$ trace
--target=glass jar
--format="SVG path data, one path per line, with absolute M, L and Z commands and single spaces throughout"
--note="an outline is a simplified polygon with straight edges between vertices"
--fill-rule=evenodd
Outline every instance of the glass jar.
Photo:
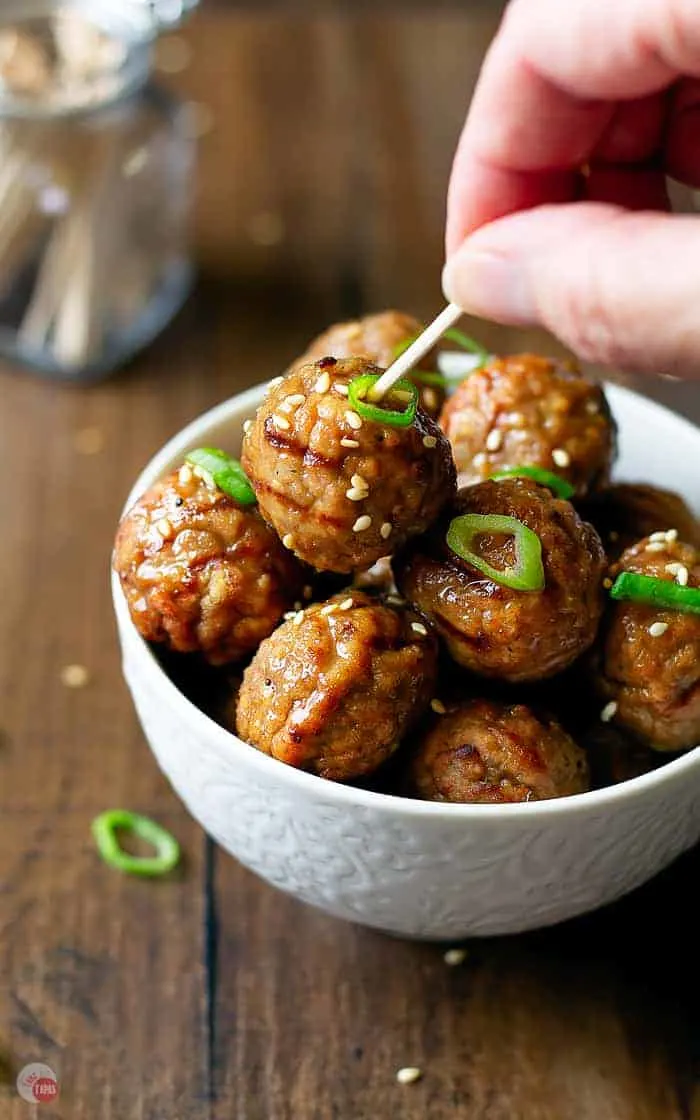
M 176 0 L 71 0 L 0 0 L 0 353 L 44 373 L 66 379 L 85 380 L 107 375 L 154 338 L 178 310 L 190 289 L 192 271 L 186 237 L 195 146 L 182 104 L 150 82 L 153 38 L 170 17 L 180 18 L 186 5 Z

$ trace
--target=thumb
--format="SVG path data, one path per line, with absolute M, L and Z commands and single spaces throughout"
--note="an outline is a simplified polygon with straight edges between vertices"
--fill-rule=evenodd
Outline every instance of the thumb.
M 538 207 L 494 221 L 468 237 L 447 262 L 442 278 L 446 296 L 471 314 L 516 326 L 545 326 L 582 359 L 622 369 L 700 378 L 700 217 L 633 212 L 597 202 Z

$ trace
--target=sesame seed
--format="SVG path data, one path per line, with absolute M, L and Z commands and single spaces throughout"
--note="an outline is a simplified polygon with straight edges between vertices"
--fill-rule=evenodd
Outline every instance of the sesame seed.
M 658 531 L 653 533 L 649 537 L 650 542 L 666 541 L 666 531 Z
M 337 382 L 333 384 L 333 389 L 338 393 L 343 396 L 348 397 L 348 387 L 341 383 Z
M 252 419 L 247 419 L 243 425 L 243 430 L 244 434 L 248 434 L 253 426 L 253 422 Z
M 181 466 L 178 473 L 178 479 L 181 485 L 185 485 L 189 484 L 193 477 L 192 469 L 187 463 L 186 465 Z
M 359 448 L 360 445 L 358 441 L 345 437 L 340 440 L 341 446 L 348 448 Z
M 354 474 L 351 478 L 351 486 L 361 489 L 368 489 L 369 485 L 363 477 L 358 474 Z
M 173 531 L 171 523 L 167 517 L 163 517 L 156 522 L 155 526 L 157 530 L 164 539 L 168 539 L 172 535 Z
M 63 667 L 60 674 L 61 683 L 66 687 L 75 689 L 84 687 L 88 683 L 89 677 L 89 673 L 85 666 L 78 664 L 70 664 Z
M 612 719 L 616 712 L 618 707 L 617 702 L 612 700 L 605 705 L 600 714 L 600 718 L 602 722 L 608 722 Z
M 279 428 L 283 430 L 287 430 L 290 429 L 290 424 L 289 420 L 278 414 L 273 414 L 271 418 L 273 423 Z
M 609 577 L 605 577 L 602 582 L 605 589 L 610 589 L 613 585 L 613 581 Z
M 592 415 L 596 415 L 599 411 L 599 406 L 597 401 L 593 400 L 588 400 L 585 406 L 586 412 Z
M 297 611 L 291 610 L 284 613 L 283 617 L 285 621 L 290 621 L 295 618 Z
M 570 457 L 567 451 L 562 448 L 555 448 L 552 452 L 552 459 L 556 466 L 564 468 L 570 465 Z
M 491 452 L 496 452 L 501 449 L 503 441 L 503 433 L 498 429 L 492 429 L 488 434 L 485 445 L 487 450 Z
M 479 467 L 483 466 L 486 461 L 486 456 L 484 452 L 479 452 L 473 457 L 472 462 L 473 467 Z
M 668 628 L 668 624 L 664 622 L 655 622 L 649 626 L 648 633 L 653 637 L 659 637 L 663 635 Z
M 422 624 L 418 622 L 411 622 L 411 629 L 416 633 L 425 636 L 427 635 L 427 631 L 426 627 Z
M 346 421 L 351 428 L 358 431 L 362 426 L 362 419 L 354 410 L 345 410 L 345 417 Z
M 351 609 L 353 607 L 354 603 L 353 599 L 350 596 L 341 602 L 338 609 L 344 611 Z
M 463 963 L 468 955 L 467 949 L 461 948 L 453 948 L 445 952 L 443 958 L 445 963 L 450 966 L 457 966 Z
M 351 487 L 345 493 L 347 498 L 352 501 L 362 501 L 367 499 L 369 493 L 367 489 Z
M 268 382 L 268 390 L 273 388 L 281 384 L 284 379 L 282 375 L 279 376 L 272 379 Z
M 338 606 L 336 603 L 331 603 L 321 608 L 320 614 L 326 616 L 336 611 Z
M 296 600 L 293 605 L 295 611 L 299 611 L 302 607 L 303 604 L 302 604 L 301 600 Z
M 304 599 L 308 600 L 312 598 L 313 593 L 313 589 L 311 585 L 305 585 L 302 592 Z
M 676 576 L 679 570 L 683 565 L 676 561 L 667 563 L 664 567 L 664 570 L 670 574 Z
M 391 535 L 392 529 L 392 524 L 389 522 L 384 522 L 380 528 L 380 536 L 386 540 Z
M 423 401 L 428 409 L 433 410 L 437 408 L 438 402 L 438 398 L 434 390 L 430 388 L 428 388 L 423 391 Z
M 446 707 L 439 699 L 435 698 L 431 700 L 430 705 L 432 711 L 443 716 L 446 712 Z
M 668 543 L 674 543 L 678 538 L 678 529 L 670 529 L 665 533 L 665 538 Z
M 368 515 L 361 515 L 355 522 L 353 526 L 353 532 L 359 533 L 365 531 L 370 528 L 372 521 L 371 517 Z
M 292 394 L 285 398 L 285 403 L 290 409 L 294 409 L 304 403 L 305 399 L 304 394 L 299 393 L 297 394 Z
M 518 426 L 525 424 L 525 417 L 523 413 L 515 411 L 514 412 L 506 413 L 503 417 L 504 422 L 509 425 Z
M 304 616 L 304 612 L 301 610 L 297 610 L 299 611 L 294 612 L 292 617 L 293 625 L 299 626 L 303 620 Z
M 320 374 L 314 386 L 314 391 L 318 393 L 326 393 L 330 387 L 330 377 L 329 372 L 325 371 Z
M 396 1077 L 397 1082 L 403 1085 L 407 1085 L 417 1082 L 422 1076 L 422 1071 L 417 1067 L 403 1067 L 397 1070 Z
M 394 606 L 405 606 L 405 601 L 401 596 L 391 594 L 386 597 L 387 604 Z
M 645 547 L 645 551 L 655 553 L 663 552 L 666 551 L 666 544 L 665 540 L 656 540 L 646 544 Z
M 285 548 L 290 549 L 294 548 L 294 539 L 291 533 L 289 533 L 282 537 L 282 543 Z
M 426 448 L 431 449 L 436 447 L 437 443 L 437 438 L 434 436 L 427 435 L 423 437 L 423 444 Z
M 681 586 L 687 586 L 689 577 L 689 573 L 687 567 L 681 564 L 678 569 L 676 576 L 676 582 Z

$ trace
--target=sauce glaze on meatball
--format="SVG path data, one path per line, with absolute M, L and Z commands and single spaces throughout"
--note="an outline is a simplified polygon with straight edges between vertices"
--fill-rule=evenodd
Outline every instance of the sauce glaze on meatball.
M 352 588 L 322 604 L 314 604 L 287 621 L 263 642 L 246 671 L 237 704 L 236 733 L 260 750 L 288 764 L 334 780 L 349 780 L 372 772 L 394 752 L 401 738 L 425 709 L 433 693 L 436 674 L 437 652 L 435 639 L 411 611 L 391 607 Z
M 123 517 L 117 533 L 113 559 L 135 627 L 146 640 L 165 643 L 173 651 L 203 653 L 209 662 L 218 665 L 247 656 L 272 632 L 286 610 L 300 597 L 308 574 L 282 544 L 254 507 L 244 507 L 197 476 L 187 464 L 150 488 Z
M 580 374 L 575 367 L 535 355 L 523 354 L 497 359 L 468 376 L 445 404 L 440 419 L 440 424 L 452 445 L 460 486 L 478 482 L 507 467 L 536 466 L 558 474 L 569 481 L 579 496 L 607 483 L 616 448 L 615 427 L 603 390 Z
M 451 506 L 427 534 L 410 544 L 394 561 L 395 580 L 402 595 L 434 623 L 455 662 L 478 674 L 513 682 L 536 681 L 562 671 L 593 643 L 602 609 L 602 581 L 605 559 L 600 540 L 592 527 L 581 520 L 570 503 L 554 498 L 549 491 L 527 479 L 514 478 L 462 488 Z M 494 514 L 514 517 L 537 534 L 541 542 L 545 584 L 542 591 L 517 591 L 493 582 L 450 549 L 445 538 L 450 519 L 464 514 Z M 512 539 L 483 534 L 479 553 L 493 568 L 502 569 L 513 563 Z
M 294 370 L 270 389 L 243 441 L 242 464 L 256 492 L 262 513 L 278 533 L 286 547 L 317 569 L 346 573 L 366 569 L 414 536 L 426 529 L 455 491 L 456 481 L 449 444 L 436 424 L 419 408 L 410 427 L 397 427 L 361 418 L 349 405 L 346 387 L 353 378 L 368 373 L 377 375 L 382 372 L 362 359 L 326 359 Z
M 647 484 L 617 483 L 594 494 L 587 500 L 577 505 L 581 515 L 591 522 L 599 533 L 609 559 L 617 559 L 623 552 L 641 539 L 655 532 L 676 529 L 680 539 L 700 548 L 700 523 L 681 496 L 671 491 Z
M 607 609 L 594 657 L 598 690 L 608 702 L 614 701 L 613 721 L 637 735 L 646 744 L 658 750 L 683 750 L 700 744 L 700 615 L 625 600 L 611 601 Z M 697 547 L 675 540 L 664 542 L 646 538 L 625 552 L 610 572 L 611 580 L 623 571 L 684 583 L 691 587 L 700 587 L 700 552 Z
M 421 333 L 424 328 L 420 321 L 411 316 L 396 310 L 389 310 L 368 315 L 356 320 L 334 324 L 312 341 L 303 355 L 293 363 L 294 368 L 329 355 L 336 358 L 362 357 L 382 368 L 387 368 L 394 359 L 398 346 Z M 409 379 L 413 380 L 419 389 L 421 406 L 428 415 L 438 417 L 446 393 L 441 385 L 421 383 L 420 376 L 408 374 Z M 421 360 L 421 371 L 438 374 L 438 358 L 439 348 L 435 347 Z
M 520 802 L 555 798 L 582 792 L 589 788 L 588 769 L 585 753 L 552 718 L 536 716 L 527 706 L 474 698 L 435 720 L 415 748 L 410 760 L 409 789 L 419 798 L 436 801 L 478 803 Z

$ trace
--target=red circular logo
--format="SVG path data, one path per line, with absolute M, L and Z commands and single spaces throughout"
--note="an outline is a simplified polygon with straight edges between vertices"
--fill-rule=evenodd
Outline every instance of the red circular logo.
M 58 1095 L 58 1086 L 55 1079 L 47 1077 L 40 1077 L 33 1083 L 32 1088 L 33 1095 L 36 1100 L 42 1103 L 56 1099 Z

